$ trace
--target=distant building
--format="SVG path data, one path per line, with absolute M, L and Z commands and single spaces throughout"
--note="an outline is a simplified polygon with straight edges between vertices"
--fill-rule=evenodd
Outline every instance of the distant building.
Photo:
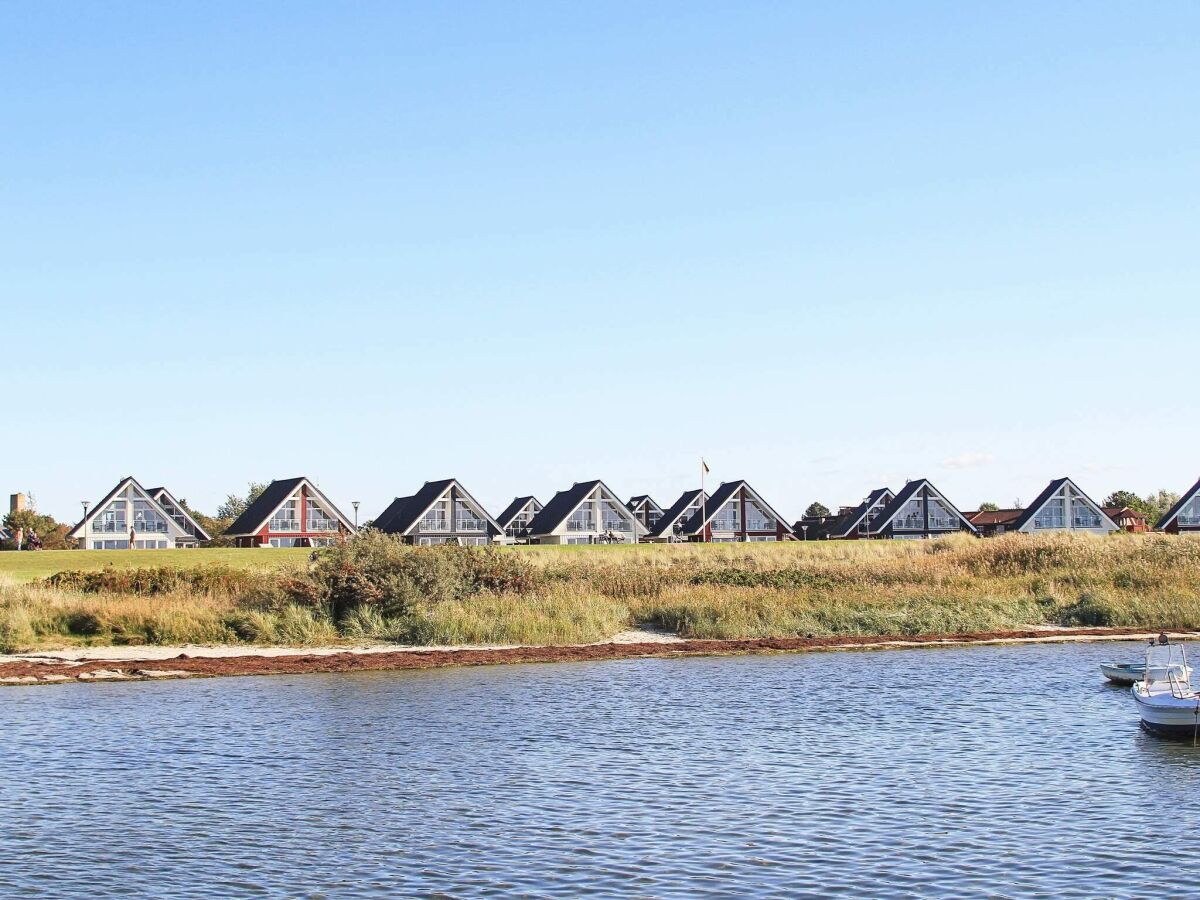
M 889 488 L 875 488 L 858 506 L 842 507 L 836 515 L 825 517 L 807 517 L 795 523 L 793 533 L 805 540 L 860 539 L 928 539 L 958 532 L 978 533 L 970 518 L 961 512 L 926 478 L 908 482 L 899 492 L 893 493 Z
M 1200 481 L 1188 489 L 1154 527 L 1171 534 L 1200 532 Z
M 648 495 L 636 495 L 628 501 L 626 505 L 646 528 L 648 532 L 653 531 L 664 512 L 662 508 Z
M 328 498 L 306 476 L 273 481 L 230 526 L 225 535 L 235 539 L 238 547 L 309 547 L 328 546 L 343 536 L 355 533 L 354 526 Z
M 375 521 L 373 527 L 381 531 L 398 536 L 406 543 L 423 546 L 451 543 L 463 546 L 484 546 L 501 537 L 502 531 L 498 524 L 478 501 L 474 499 L 456 479 L 447 479 L 427 483 L 412 496 L 396 498 Z
M 1061 477 L 1050 482 L 1032 503 L 1016 517 L 1009 530 L 1025 533 L 1040 533 L 1063 531 L 1107 534 L 1119 530 L 1118 526 L 1100 506 L 1083 492 L 1069 477 Z
M 836 514 L 823 517 L 806 517 L 795 523 L 793 533 L 802 540 L 857 539 L 871 537 L 871 525 L 882 511 L 894 500 L 895 494 L 886 487 L 872 490 L 858 506 L 842 506 Z
M 532 495 L 515 498 L 495 520 L 502 532 L 506 542 L 519 543 L 527 543 L 529 536 L 529 525 L 544 506 Z
M 145 489 L 130 475 L 120 481 L 102 500 L 89 508 L 86 516 L 67 535 L 82 548 L 96 550 L 141 549 L 170 549 L 196 547 L 200 542 L 211 540 L 209 535 L 164 487 Z
M 1104 513 L 1119 526 L 1120 530 L 1131 533 L 1144 533 L 1150 530 L 1147 518 L 1144 514 L 1126 506 L 1124 507 L 1103 507 Z
M 529 527 L 529 539 L 531 543 L 548 544 L 635 543 L 648 532 L 646 528 L 617 496 L 600 479 L 575 483 L 571 488 L 557 493 L 534 518 Z
M 721 484 L 698 510 L 671 528 L 675 535 L 687 541 L 701 541 L 718 543 L 739 542 L 765 542 L 793 540 L 794 536 L 783 518 L 743 479 Z
M 665 510 L 647 536 L 647 540 L 654 542 L 669 542 L 686 540 L 682 530 L 683 523 L 702 510 L 709 498 L 708 493 L 697 488 L 682 493 L 675 503 Z
M 983 537 L 990 537 L 1000 535 L 1012 530 L 1014 524 L 1025 510 L 1018 508 L 1008 508 L 1010 509 L 982 510 L 965 514 Z

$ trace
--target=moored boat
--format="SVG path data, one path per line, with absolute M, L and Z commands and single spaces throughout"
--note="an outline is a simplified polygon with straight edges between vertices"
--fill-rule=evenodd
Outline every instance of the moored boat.
M 1145 663 L 1100 663 L 1100 670 L 1106 679 L 1116 684 L 1127 686 L 1144 679 L 1146 668 Z M 1191 672 L 1190 668 L 1185 667 L 1181 674 L 1184 681 L 1190 681 Z
M 1183 645 L 1161 642 L 1148 647 L 1142 679 L 1133 684 L 1131 692 L 1140 715 L 1142 727 L 1151 733 L 1172 737 L 1189 738 L 1195 742 L 1200 736 L 1200 695 L 1191 687 L 1189 679 L 1190 674 Z

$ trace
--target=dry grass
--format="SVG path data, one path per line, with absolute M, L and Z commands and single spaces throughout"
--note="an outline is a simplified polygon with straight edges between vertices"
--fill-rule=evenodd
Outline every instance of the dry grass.
M 313 644 L 365 638 L 436 644 L 479 643 L 579 643 L 600 640 L 636 622 L 654 623 L 689 637 L 718 638 L 935 633 L 998 630 L 1042 624 L 1135 626 L 1177 629 L 1200 627 L 1200 538 L 1122 534 L 1114 537 L 1011 535 L 986 541 L 960 536 L 929 542 L 820 542 L 779 545 L 651 545 L 611 548 L 508 548 L 532 568 L 522 593 L 483 592 L 452 596 L 431 582 L 428 595 L 389 620 L 378 606 L 363 604 L 334 621 L 318 606 L 234 596 L 217 589 L 204 592 L 172 591 L 157 596 L 76 593 L 0 578 L 0 649 L 71 643 L 159 643 L 236 641 Z

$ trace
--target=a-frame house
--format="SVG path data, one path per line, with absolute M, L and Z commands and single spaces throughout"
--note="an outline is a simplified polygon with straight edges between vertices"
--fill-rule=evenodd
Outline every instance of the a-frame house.
M 551 544 L 636 543 L 647 533 L 647 529 L 618 497 L 600 479 L 575 483 L 571 488 L 558 492 L 535 517 L 529 527 L 530 543 Z
M 494 519 L 502 532 L 504 541 L 514 543 L 522 543 L 527 542 L 529 535 L 529 525 L 544 506 L 532 494 L 516 498 Z
M 687 540 L 682 531 L 682 523 L 701 511 L 709 497 L 708 493 L 700 489 L 686 491 L 661 515 L 655 527 L 650 530 L 646 540 L 652 542 L 673 542 Z
M 906 484 L 867 524 L 867 536 L 872 538 L 911 539 L 930 539 L 962 531 L 978 536 L 976 526 L 926 479 L 917 479 Z
M 794 540 L 794 536 L 786 522 L 744 479 L 721 484 L 704 503 L 701 509 L 680 523 L 678 534 L 686 540 L 720 543 L 727 542 L 757 542 Z
M 626 505 L 646 528 L 648 532 L 652 532 L 655 528 L 664 511 L 653 499 L 650 495 L 635 495 Z
M 1013 522 L 1010 530 L 1025 533 L 1043 533 L 1057 531 L 1066 531 L 1105 534 L 1120 530 L 1120 526 L 1115 523 L 1102 507 L 1085 494 L 1068 476 L 1052 480 L 1041 493 Z
M 1200 480 L 1182 495 L 1179 499 L 1155 525 L 1157 530 L 1175 534 L 1184 533 L 1200 532 Z
M 484 546 L 499 538 L 502 532 L 497 522 L 475 498 L 454 478 L 425 483 L 413 496 L 396 498 L 374 522 L 373 527 L 386 533 L 398 536 L 405 543 L 421 546 L 429 546 L 449 543 L 464 546 Z
M 836 515 L 802 520 L 794 524 L 793 534 L 803 540 L 855 539 L 870 537 L 871 525 L 886 506 L 894 500 L 895 495 L 889 488 L 877 488 L 869 493 L 862 503 L 855 506 L 842 507 Z
M 139 549 L 170 549 L 196 547 L 202 541 L 211 540 L 210 536 L 183 508 L 165 488 L 145 489 L 133 476 L 126 476 L 104 498 L 88 510 L 87 515 L 68 533 L 68 537 L 77 541 L 80 548 L 96 550 Z
M 355 531 L 354 526 L 307 476 L 273 481 L 230 526 L 225 535 L 234 538 L 238 547 L 309 547 L 326 546 Z

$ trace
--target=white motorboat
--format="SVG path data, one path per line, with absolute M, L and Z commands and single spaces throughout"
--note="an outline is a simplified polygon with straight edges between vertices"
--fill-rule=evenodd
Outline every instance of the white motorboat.
M 1140 714 L 1142 727 L 1149 732 L 1165 736 L 1190 738 L 1195 742 L 1200 736 L 1200 695 L 1191 687 L 1189 679 L 1190 674 L 1183 645 L 1161 642 L 1148 647 L 1142 680 L 1135 683 L 1130 691 Z
M 1127 686 L 1144 679 L 1146 668 L 1145 663 L 1110 663 L 1100 663 L 1100 670 L 1106 679 L 1116 684 Z M 1191 669 L 1186 667 L 1182 674 L 1184 681 L 1190 681 Z

